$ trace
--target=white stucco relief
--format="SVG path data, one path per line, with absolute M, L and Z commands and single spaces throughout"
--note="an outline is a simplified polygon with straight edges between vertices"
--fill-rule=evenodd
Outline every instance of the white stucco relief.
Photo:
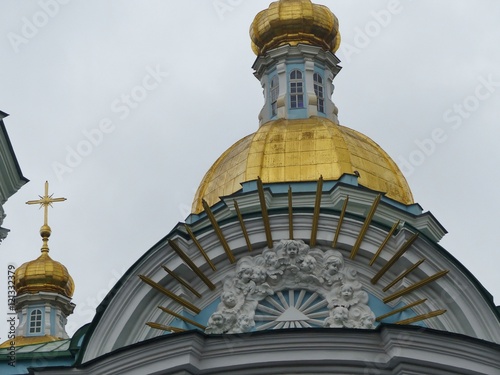
M 356 270 L 345 265 L 343 257 L 339 251 L 330 249 L 325 251 L 318 248 L 311 248 L 301 240 L 281 240 L 271 249 L 265 249 L 259 256 L 247 256 L 240 259 L 235 266 L 235 271 L 226 278 L 221 296 L 221 301 L 216 310 L 209 319 L 205 333 L 209 334 L 240 333 L 251 331 L 255 326 L 255 330 L 290 328 L 313 327 L 342 328 L 340 327 L 374 329 L 375 316 L 368 305 L 368 294 L 362 290 L 362 284 L 358 281 Z

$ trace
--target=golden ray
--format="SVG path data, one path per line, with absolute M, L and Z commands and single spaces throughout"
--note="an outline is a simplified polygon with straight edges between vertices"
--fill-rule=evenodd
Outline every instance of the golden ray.
M 157 323 L 151 322 L 149 322 L 145 324 L 154 329 L 163 330 L 161 331 L 166 331 L 174 333 L 185 332 L 185 331 L 186 330 L 175 327 L 162 325 Z
M 194 264 L 194 263 L 185 253 L 174 241 L 168 239 L 168 243 L 170 246 L 177 254 L 195 273 L 211 290 L 215 290 L 215 286 L 209 279 L 201 270 L 201 269 Z
M 421 259 L 416 263 L 414 264 L 385 287 L 383 290 L 385 292 L 395 285 L 401 280 L 409 274 L 414 270 L 420 266 L 425 260 L 426 259 Z
M 372 258 L 369 264 L 371 267 L 387 244 L 398 227 L 400 223 L 399 219 L 392 227 L 391 229 L 377 251 Z
M 371 282 L 372 284 L 376 284 L 380 279 L 396 262 L 411 246 L 418 237 L 420 233 L 417 233 L 412 235 L 402 246 L 397 253 L 393 255 L 393 256 L 381 269 L 372 279 Z
M 341 215 L 340 215 L 337 227 L 332 244 L 333 249 L 334 248 L 337 246 L 337 242 L 340 234 L 342 224 L 346 213 L 347 207 L 349 200 L 349 196 L 347 195 L 342 208 Z
M 357 239 L 351 251 L 350 258 L 351 259 L 355 259 L 355 258 L 363 240 L 366 233 L 372 220 L 377 208 L 381 200 L 382 196 L 380 193 L 375 199 L 367 216 L 361 229 Z
M 207 327 L 200 324 L 195 321 L 176 313 L 173 311 L 161 306 L 158 306 L 158 308 L 162 310 L 162 311 L 179 319 L 182 320 L 187 323 L 195 326 L 203 330 L 203 332 L 206 328 Z
M 206 201 L 204 199 L 202 202 L 205 211 L 221 244 L 225 252 L 228 259 L 229 259 L 230 263 L 235 263 L 235 258 L 223 234 L 221 229 L 218 224 L 216 219 Z
M 199 298 L 200 298 L 203 296 L 199 293 L 190 285 L 173 271 L 166 267 L 167 266 L 162 265 L 162 267 L 165 271 L 182 285 L 189 290 L 196 296 Z
M 319 220 L 321 205 L 322 192 L 323 182 L 323 178 L 321 175 L 317 183 L 317 187 L 315 203 L 314 209 L 313 220 L 311 231 L 310 246 L 313 247 L 316 245 L 317 232 L 318 228 Z
M 208 255 L 199 242 L 194 234 L 190 228 L 187 224 L 184 224 L 185 228 L 191 239 L 207 262 L 213 271 L 216 271 L 216 267 L 208 256 Z
M 376 321 L 381 321 L 386 318 L 396 314 L 407 310 L 418 305 L 423 303 L 427 301 L 427 299 L 422 299 L 392 311 L 386 314 L 380 316 L 376 318 Z
M 270 222 L 268 214 L 262 180 L 259 176 L 257 179 L 257 184 L 259 197 L 261 208 L 262 215 L 264 223 L 267 242 L 268 249 L 273 247 L 273 243 L 271 229 Z
M 234 200 L 234 204 L 235 210 L 237 214 L 238 220 L 239 220 L 243 235 L 245 239 L 247 246 L 247 247 L 250 252 L 253 250 L 252 247 L 244 221 L 238 204 L 236 200 Z
M 422 287 L 446 275 L 449 271 L 450 270 L 443 270 L 429 277 L 401 290 L 396 292 L 389 296 L 385 298 L 384 298 L 383 302 L 386 303 L 390 302 L 398 298 Z
M 159 291 L 176 302 L 194 312 L 198 315 L 201 311 L 199 308 L 168 290 L 154 281 L 147 277 L 142 275 L 138 275 L 141 280 L 155 289 Z
M 434 317 L 441 315 L 447 312 L 447 310 L 441 309 L 443 310 L 438 310 L 434 311 L 424 314 L 420 315 L 407 319 L 397 322 L 394 324 L 401 325 L 407 325 L 420 321 Z

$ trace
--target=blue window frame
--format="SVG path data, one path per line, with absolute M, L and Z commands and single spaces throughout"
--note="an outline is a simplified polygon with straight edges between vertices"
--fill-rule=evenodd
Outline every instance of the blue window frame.
M 36 309 L 32 310 L 29 315 L 29 334 L 34 335 L 42 333 L 43 314 L 41 310 L 42 309 Z
M 313 77 L 314 83 L 314 90 L 317 97 L 317 108 L 318 112 L 325 113 L 324 104 L 324 90 L 323 79 L 319 73 L 314 73 Z
M 299 70 L 293 70 L 290 74 L 290 109 L 304 108 L 304 96 L 303 85 L 304 87 L 303 78 L 303 73 Z
M 279 83 L 278 76 L 275 75 L 271 80 L 270 87 L 271 108 L 271 117 L 273 117 L 277 115 L 277 101 L 279 94 Z

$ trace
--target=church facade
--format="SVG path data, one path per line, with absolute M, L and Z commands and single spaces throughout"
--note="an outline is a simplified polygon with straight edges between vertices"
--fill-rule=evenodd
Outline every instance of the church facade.
M 4 219 L 6 215 L 3 208 L 3 204 L 25 184 L 29 181 L 23 176 L 23 175 L 18 162 L 8 135 L 3 119 L 9 115 L 1 111 L 0 112 L 0 242 L 5 239 L 9 231 L 8 229 L 2 227 Z
M 71 341 L 66 336 L 52 342 L 52 349 L 36 348 L 46 352 L 44 365 L 26 365 L 16 373 L 45 374 L 200 374 L 436 374 L 500 374 L 500 314 L 491 296 L 465 267 L 438 243 L 447 232 L 437 220 L 414 201 L 410 187 L 396 164 L 378 144 L 363 134 L 339 124 L 337 108 L 332 100 L 334 79 L 341 69 L 335 53 L 340 44 L 339 24 L 335 15 L 327 8 L 307 0 L 279 0 L 257 15 L 249 30 L 253 49 L 257 56 L 253 68 L 265 94 L 257 130 L 228 148 L 206 173 L 195 195 L 191 214 L 135 262 L 100 305 L 92 322 L 80 330 Z M 16 284 L 20 301 L 58 294 L 60 316 L 65 319 L 71 312 L 71 278 L 63 273 L 56 290 L 29 289 L 33 282 L 18 273 Z M 50 359 L 50 352 L 59 353 L 58 361 Z M 28 327 L 32 318 L 26 315 Z

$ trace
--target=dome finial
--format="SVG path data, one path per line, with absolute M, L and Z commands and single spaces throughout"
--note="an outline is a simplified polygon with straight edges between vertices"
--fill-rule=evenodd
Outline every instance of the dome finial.
M 42 253 L 49 253 L 48 241 L 51 234 L 51 229 L 48 223 L 48 206 L 52 207 L 52 203 L 57 202 L 61 202 L 66 200 L 66 198 L 52 198 L 53 194 L 51 195 L 48 194 L 49 184 L 47 180 L 45 183 L 45 192 L 44 196 L 39 196 L 40 200 L 32 200 L 25 203 L 29 205 L 39 204 L 40 208 L 44 207 L 44 223 L 40 230 L 40 234 L 42 238 L 43 244 L 41 250 Z
M 283 45 L 296 45 L 301 44 L 312 45 L 320 47 L 327 51 L 335 52 L 339 48 L 340 42 L 339 24 L 336 16 L 325 6 L 315 4 L 308 0 L 279 0 L 270 4 L 269 8 L 258 13 L 253 22 L 250 29 L 250 34 L 252 42 L 252 49 L 258 55 L 263 55 L 268 51 Z

